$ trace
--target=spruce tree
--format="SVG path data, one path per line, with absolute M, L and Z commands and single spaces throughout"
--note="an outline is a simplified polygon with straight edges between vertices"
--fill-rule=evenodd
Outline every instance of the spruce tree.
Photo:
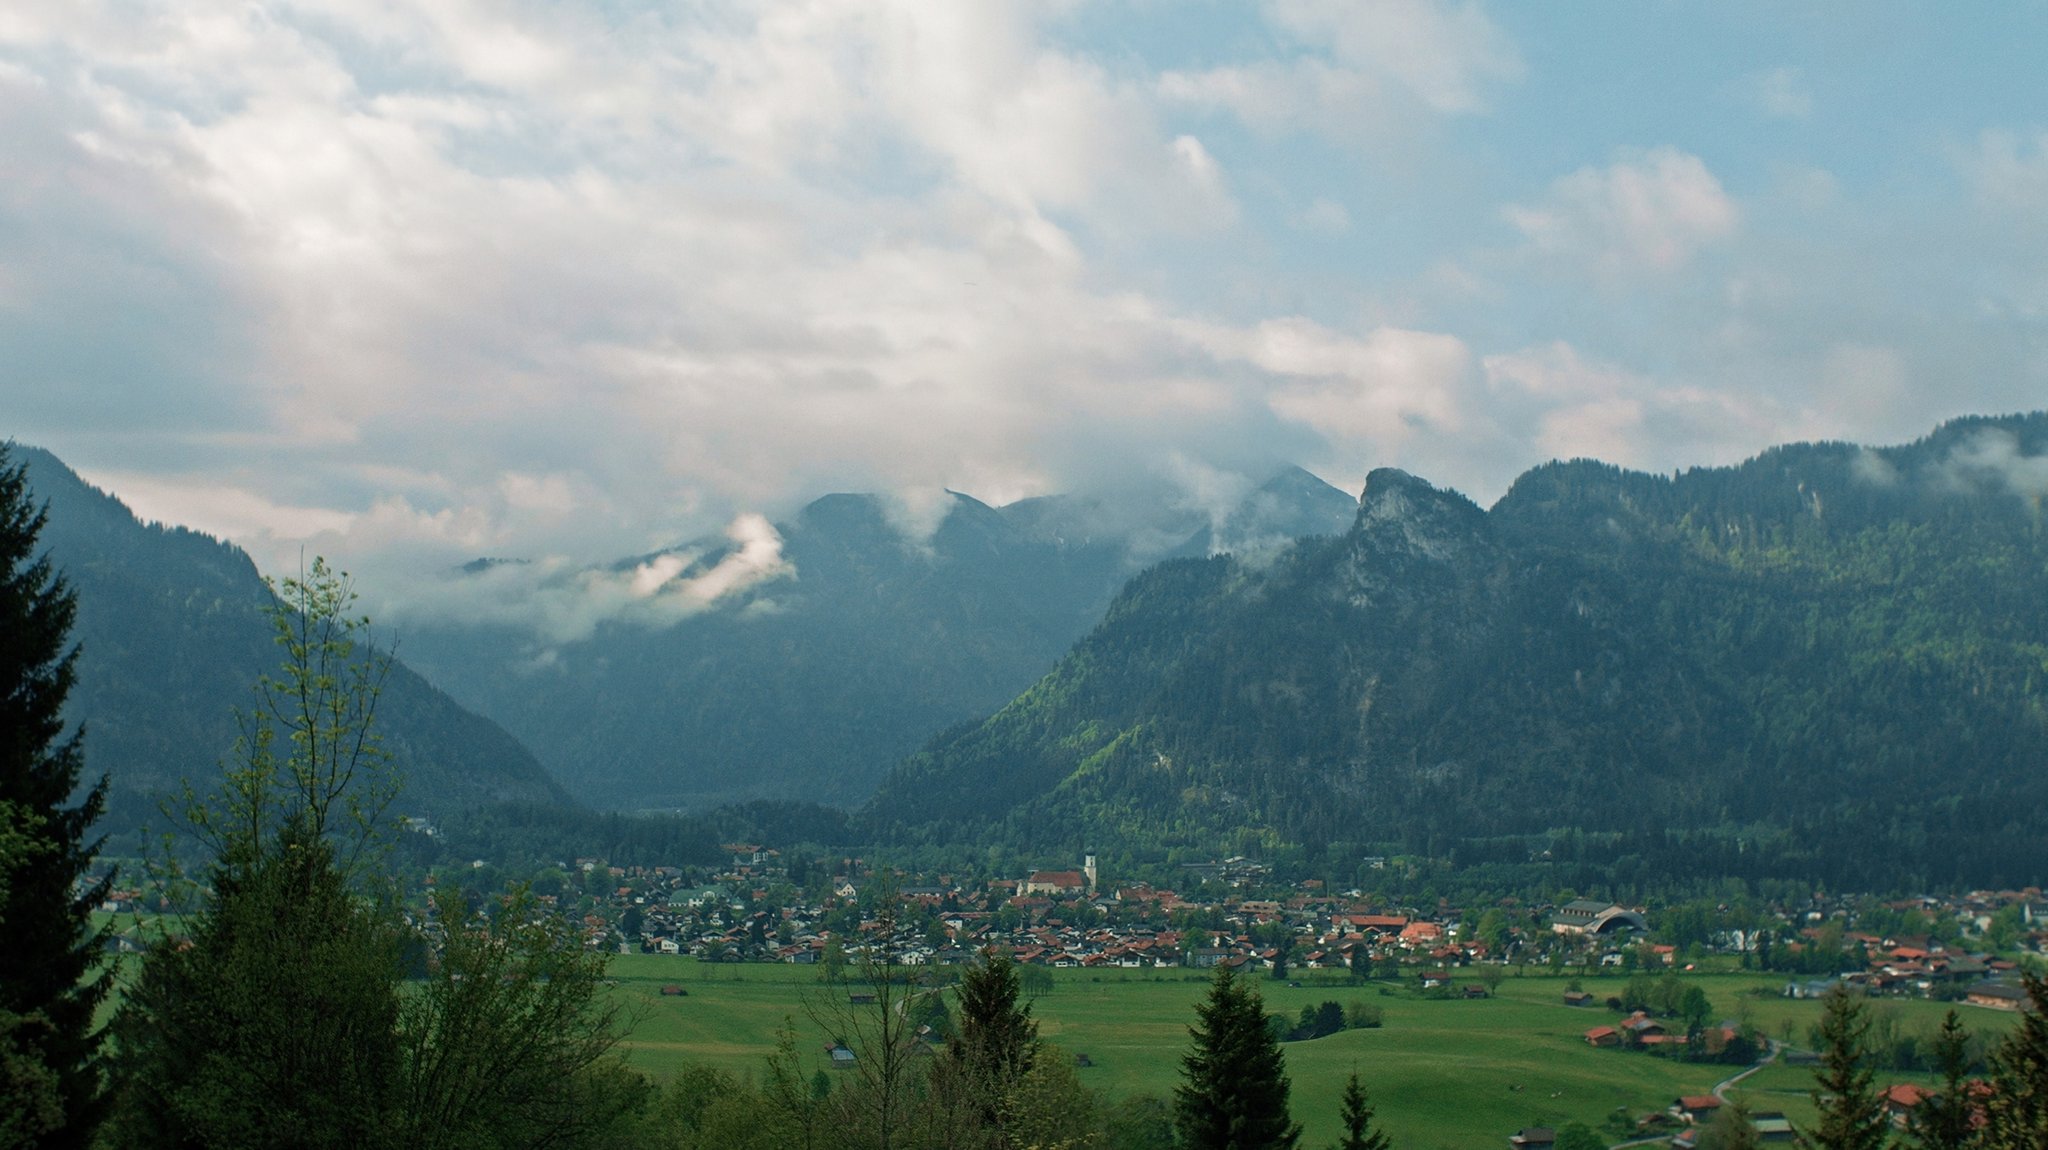
M 102 1036 L 93 1019 L 111 984 L 111 968 L 95 973 L 106 934 L 91 927 L 90 911 L 104 896 L 112 877 L 80 887 L 98 846 L 86 834 L 101 812 L 106 786 L 104 777 L 73 806 L 83 764 L 81 733 L 64 734 L 63 705 L 74 680 L 76 650 L 65 648 L 75 612 L 75 597 L 36 546 L 46 516 L 31 499 L 24 465 L 10 465 L 5 445 L 0 445 L 0 806 L 6 810 L 11 846 L 0 853 L 0 1005 L 0 1052 L 9 1072 L 0 1081 L 0 1111 L 24 1121 L 23 1134 L 45 1147 L 82 1147 L 90 1142 L 104 1108 L 99 1050 Z
M 1292 1150 L 1300 1139 L 1301 1128 L 1290 1120 L 1288 1109 L 1289 1081 L 1285 1075 L 1284 1059 L 1256 990 L 1238 980 L 1228 967 L 1219 967 L 1207 999 L 1197 1007 L 1198 1023 L 1189 1029 L 1193 1044 L 1182 1060 L 1183 1084 L 1175 1090 L 1176 1125 L 1183 1150 Z
M 1991 1089 L 1985 1103 L 1984 1145 L 1994 1150 L 2041 1150 L 2048 1147 L 2048 982 L 2031 974 L 2022 977 L 2029 1001 L 2020 1021 L 1991 1053 L 1989 1082 Z
M 1346 1133 L 1338 1145 L 1338 1150 L 1389 1150 L 1390 1138 L 1384 1131 L 1371 1128 L 1375 1111 L 1368 1101 L 1367 1095 L 1354 1069 L 1349 1076 L 1341 1102 L 1341 1119 Z
M 1819 1026 L 1821 1063 L 1811 1095 L 1819 1115 L 1813 1128 L 1799 1133 L 1799 1144 L 1812 1150 L 1880 1150 L 1888 1142 L 1889 1124 L 1877 1091 L 1866 1045 L 1870 1022 L 1865 1000 L 1839 983 L 1823 997 L 1823 1014 Z
M 1036 1022 L 1031 1016 L 1031 1006 L 1021 998 L 1021 982 L 1015 962 L 1007 955 L 993 950 L 964 972 L 957 988 L 958 1030 L 947 1042 L 945 1058 L 936 1069 L 938 1082 L 961 1093 L 986 1127 L 1001 1126 L 1004 1096 L 1030 1071 L 1039 1048 Z
M 1955 1010 L 1950 1008 L 1932 1044 L 1931 1059 L 1942 1080 L 1942 1090 L 1924 1101 L 1912 1117 L 1911 1132 L 1917 1145 L 1925 1150 L 1961 1150 L 1970 1144 L 1974 1136 L 1973 1104 L 1965 1077 L 1968 1067 L 1968 1037 Z

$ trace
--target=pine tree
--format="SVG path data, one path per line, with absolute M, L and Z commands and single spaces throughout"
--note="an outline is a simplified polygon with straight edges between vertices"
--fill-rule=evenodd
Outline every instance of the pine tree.
M 1341 1119 L 1346 1133 L 1338 1145 L 1338 1150 L 1389 1150 L 1390 1138 L 1384 1131 L 1371 1129 L 1375 1110 L 1368 1102 L 1367 1094 L 1354 1069 L 1349 1076 L 1341 1103 Z
M 81 1147 L 89 1143 L 104 1111 L 99 1031 L 93 1018 L 111 985 L 111 968 L 92 974 L 103 948 L 105 933 L 92 928 L 89 911 L 104 897 L 112 876 L 79 888 L 98 846 L 85 835 L 102 810 L 107 781 L 103 777 L 76 806 L 70 804 L 83 767 L 81 734 L 63 735 L 62 705 L 74 680 L 76 651 L 64 649 L 75 613 L 75 597 L 36 546 L 46 516 L 31 500 L 24 465 L 9 465 L 6 447 L 0 444 L 0 805 L 6 808 L 13 847 L 0 852 L 0 995 L 0 1053 L 9 1071 L 0 1084 L 0 1109 L 16 1120 L 29 1115 L 22 1133 L 46 1147 Z
M 1874 1083 L 1875 1072 L 1869 1064 L 1866 1040 L 1870 1026 L 1865 1000 L 1839 983 L 1823 998 L 1823 1015 L 1819 1024 L 1821 1065 L 1816 1072 L 1816 1085 L 1811 1094 L 1819 1116 L 1813 1129 L 1799 1133 L 1799 1143 L 1814 1150 L 1880 1150 L 1888 1143 L 1888 1121 Z
M 1950 1008 L 1932 1044 L 1932 1060 L 1943 1081 L 1941 1090 L 1924 1101 L 1913 1116 L 1911 1132 L 1918 1146 L 1926 1150 L 1963 1150 L 1973 1138 L 1972 1103 L 1965 1078 L 1968 1065 L 1968 1037 L 1955 1010 Z
M 1302 1132 L 1288 1115 L 1289 1082 L 1285 1074 L 1284 1057 L 1268 1023 L 1261 998 L 1253 988 L 1239 981 L 1228 967 L 1219 967 L 1206 1001 L 1197 1007 L 1198 1024 L 1190 1029 L 1192 1047 L 1182 1060 L 1183 1084 L 1175 1090 L 1176 1125 L 1183 1150 L 1293 1150 Z
M 1992 1150 L 2041 1150 L 2048 1147 L 2048 982 L 2029 973 L 2022 980 L 2030 1001 L 2020 1020 L 1989 1057 L 1991 1094 L 1986 1098 L 1983 1143 Z

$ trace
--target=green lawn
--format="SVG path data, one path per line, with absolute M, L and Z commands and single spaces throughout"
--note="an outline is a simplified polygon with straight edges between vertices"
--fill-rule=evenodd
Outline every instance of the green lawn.
M 1536 976 L 1503 980 L 1496 998 L 1475 1001 L 1422 999 L 1403 990 L 1381 996 L 1377 986 L 1259 984 L 1269 1010 L 1292 1016 L 1307 1004 L 1363 998 L 1384 1008 L 1385 1026 L 1285 1046 L 1297 1117 L 1306 1128 L 1308 1147 L 1334 1141 L 1339 1097 L 1347 1073 L 1356 1068 L 1398 1144 L 1416 1147 L 1498 1147 L 1517 1127 L 1581 1121 L 1596 1125 L 1617 1107 L 1639 1113 L 1661 1108 L 1679 1094 L 1705 1092 L 1734 1068 L 1683 1063 L 1585 1045 L 1582 1032 L 1615 1018 L 1606 1008 L 1569 1008 L 1561 1003 L 1565 979 Z M 688 959 L 636 955 L 617 958 L 612 971 L 642 1014 L 628 1044 L 633 1062 L 658 1076 L 695 1060 L 743 1074 L 757 1072 L 784 1018 L 794 1018 L 803 1051 L 816 1062 L 826 1037 L 803 1012 L 803 996 L 829 992 L 810 968 L 758 965 L 701 966 Z M 1207 984 L 1180 971 L 1058 971 L 1055 990 L 1035 1003 L 1043 1037 L 1092 1060 L 1082 1080 L 1112 1097 L 1143 1091 L 1170 1097 L 1191 1019 Z M 1747 1016 L 1770 1034 L 1789 1022 L 1801 1039 L 1819 1005 L 1777 997 L 1783 977 L 1736 974 L 1694 974 L 1723 1017 Z M 1806 1117 L 1808 1070 L 1780 1066 L 1755 1077 L 1744 1096 L 1752 1106 Z M 1933 1028 L 1947 1007 L 1933 1002 L 1886 1003 L 1909 1029 Z M 2002 1033 L 2011 1016 L 1963 1008 L 1969 1026 Z M 1624 980 L 1617 977 L 1584 983 L 1600 999 L 1619 992 Z M 688 997 L 661 997 L 665 982 L 687 987 Z

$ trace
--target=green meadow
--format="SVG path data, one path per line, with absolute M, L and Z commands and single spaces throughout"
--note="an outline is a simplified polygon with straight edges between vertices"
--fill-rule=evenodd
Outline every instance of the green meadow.
M 1295 1116 L 1306 1128 L 1305 1146 L 1330 1144 L 1337 1136 L 1338 1099 L 1346 1076 L 1355 1068 L 1397 1144 L 1422 1148 L 1500 1147 L 1518 1127 L 1582 1121 L 1597 1127 L 1618 1108 L 1637 1115 L 1666 1106 L 1678 1095 L 1706 1092 L 1738 1069 L 1587 1046 L 1582 1033 L 1615 1018 L 1606 1008 L 1564 1006 L 1562 977 L 1507 977 L 1489 1000 L 1431 999 L 1383 984 L 1257 982 L 1269 1011 L 1291 1016 L 1320 1001 L 1366 1000 L 1383 1008 L 1384 1026 L 1285 1045 Z M 627 1046 L 632 1063 L 659 1077 L 695 1061 L 743 1075 L 757 1073 L 786 1019 L 794 1022 L 803 1054 L 819 1067 L 827 1036 L 806 1014 L 805 999 L 844 1001 L 848 987 L 825 985 L 813 969 L 764 965 L 700 965 L 689 959 L 635 955 L 616 958 L 611 971 L 638 1015 Z M 1090 1060 L 1082 1080 L 1110 1098 L 1145 1092 L 1170 1097 L 1205 980 L 1187 971 L 1061 971 L 1033 1008 L 1044 1038 Z M 1790 1033 L 1800 1042 L 1819 1005 L 1781 998 L 1782 975 L 1697 974 L 1720 1017 L 1748 1019 L 1768 1034 Z M 1754 1108 L 1786 1110 L 1796 1121 L 1812 1113 L 1805 1092 L 1812 1075 L 1803 1067 L 1772 1067 L 1749 1080 L 1739 1094 Z M 1927 1002 L 1884 1003 L 1908 1030 L 1933 1029 L 1947 1007 Z M 2011 1016 L 1963 1006 L 1966 1023 L 1972 1028 L 2002 1034 Z M 1586 977 L 1584 987 L 1601 999 L 1620 992 L 1624 978 Z M 663 997 L 662 985 L 682 986 L 688 996 Z

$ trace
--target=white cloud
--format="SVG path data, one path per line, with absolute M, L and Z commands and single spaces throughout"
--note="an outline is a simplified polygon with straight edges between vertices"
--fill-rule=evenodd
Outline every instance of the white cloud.
M 1508 427 L 1526 428 L 1539 459 L 1593 458 L 1628 467 L 1655 468 L 1674 458 L 1690 464 L 1732 463 L 1755 450 L 1793 417 L 1769 397 L 1734 394 L 1687 383 L 1667 381 L 1588 357 L 1569 344 L 1561 341 L 1485 357 L 1481 363 L 1491 408 Z
M 1686 265 L 1701 249 L 1734 235 L 1740 223 L 1740 211 L 1699 157 L 1666 147 L 1626 155 L 1606 168 L 1583 168 L 1556 181 L 1541 204 L 1509 206 L 1505 215 L 1537 252 L 1584 266 L 1598 275 L 1613 275 L 1638 271 L 1672 272 Z
M 1352 230 L 1352 220 L 1350 214 L 1342 204 L 1327 198 L 1317 198 L 1298 215 L 1297 224 L 1303 230 L 1322 235 L 1344 235 Z
M 1814 109 L 1813 98 L 1801 70 L 1793 67 L 1780 67 L 1745 77 L 1741 90 L 1750 103 L 1767 116 L 1789 120 L 1805 120 L 1811 117 Z
M 1422 0 L 1385 0 L 1365 6 L 1337 0 L 1269 0 L 1266 17 L 1296 51 L 1286 57 L 1164 72 L 1157 83 L 1160 96 L 1170 103 L 1227 110 L 1261 132 L 1314 131 L 1339 140 L 1384 131 L 1409 118 L 1471 114 L 1485 110 L 1490 89 L 1521 77 L 1523 66 L 1513 42 L 1475 5 Z

